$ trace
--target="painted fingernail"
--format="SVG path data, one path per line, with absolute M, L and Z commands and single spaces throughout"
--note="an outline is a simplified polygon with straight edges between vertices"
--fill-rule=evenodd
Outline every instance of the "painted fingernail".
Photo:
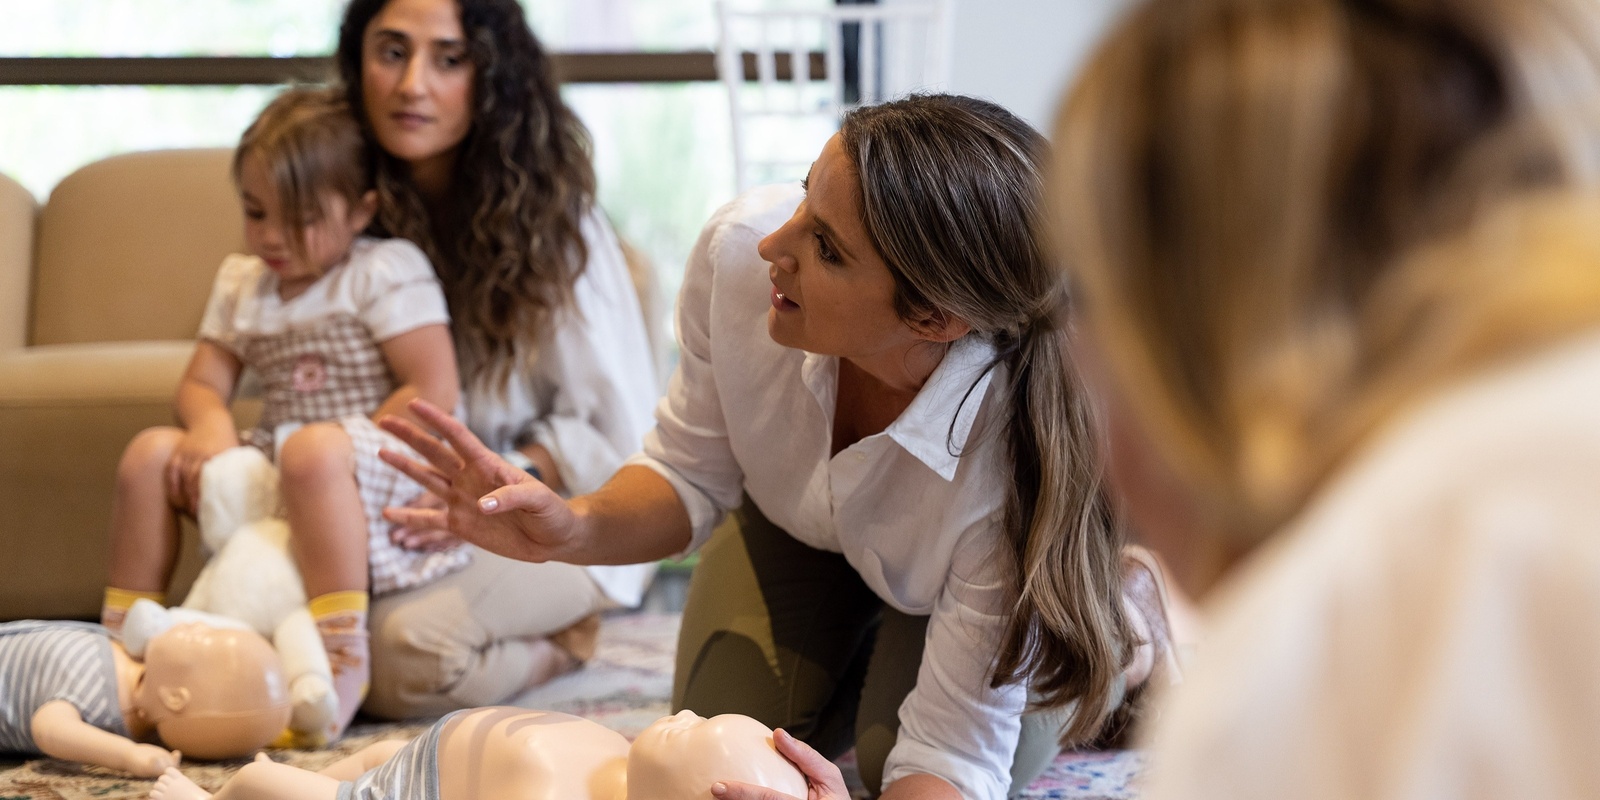
M 490 512 L 496 510 L 499 506 L 499 502 L 497 498 L 491 497 L 485 497 L 480 499 L 479 503 L 480 509 L 486 512 Z
M 727 793 L 727 786 L 721 782 L 716 782 L 711 787 L 712 795 L 721 796 Z

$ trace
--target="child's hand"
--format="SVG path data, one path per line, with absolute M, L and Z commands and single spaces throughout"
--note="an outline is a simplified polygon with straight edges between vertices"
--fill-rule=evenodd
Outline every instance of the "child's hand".
M 181 761 L 180 751 L 168 751 L 161 747 L 148 744 L 136 744 L 127 758 L 124 770 L 138 777 L 153 778 L 161 776 L 166 769 L 177 767 Z
M 413 524 L 395 524 L 391 530 L 390 537 L 393 543 L 407 550 L 431 552 L 445 550 L 460 544 L 461 540 L 445 527 L 420 523 Z M 448 507 L 444 500 L 430 492 L 424 491 L 421 495 L 404 505 L 402 509 L 425 510 L 444 512 Z
M 174 506 L 195 512 L 198 505 L 200 472 L 205 463 L 216 455 L 239 444 L 238 436 L 230 421 L 226 427 L 219 425 L 212 428 L 197 428 L 187 431 L 176 448 L 168 464 L 166 478 L 168 495 Z

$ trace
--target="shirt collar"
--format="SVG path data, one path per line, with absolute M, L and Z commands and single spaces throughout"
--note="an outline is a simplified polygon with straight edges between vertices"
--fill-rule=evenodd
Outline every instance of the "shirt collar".
M 953 480 L 959 465 L 959 460 L 996 370 L 989 368 L 994 361 L 996 352 L 991 342 L 975 334 L 970 334 L 953 343 L 938 366 L 907 408 L 884 432 L 899 445 L 947 481 Z

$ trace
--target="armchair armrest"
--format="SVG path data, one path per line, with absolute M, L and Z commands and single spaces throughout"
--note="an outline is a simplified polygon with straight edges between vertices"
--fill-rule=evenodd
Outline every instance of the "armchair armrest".
M 191 340 L 58 345 L 0 351 L 0 521 L 0 552 L 7 553 L 8 579 L 0 584 L 0 619 L 41 618 L 97 618 L 106 574 L 111 504 L 117 464 L 127 443 L 143 428 L 173 424 L 173 399 L 176 386 L 195 344 Z M 179 598 L 199 566 L 190 535 L 172 598 Z

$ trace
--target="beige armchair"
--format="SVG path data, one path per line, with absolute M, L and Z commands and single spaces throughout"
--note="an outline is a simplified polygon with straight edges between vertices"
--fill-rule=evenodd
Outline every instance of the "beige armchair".
M 173 422 L 173 393 L 189 355 L 215 270 L 225 255 L 243 249 L 240 208 L 229 175 L 229 149 L 142 152 L 110 158 L 84 167 L 62 181 L 41 209 L 19 184 L 0 175 L 0 561 L 5 568 L 0 584 L 0 618 L 96 618 L 105 578 L 109 519 L 116 464 L 125 445 L 142 428 Z M 196 566 L 190 535 L 182 575 L 191 575 Z

